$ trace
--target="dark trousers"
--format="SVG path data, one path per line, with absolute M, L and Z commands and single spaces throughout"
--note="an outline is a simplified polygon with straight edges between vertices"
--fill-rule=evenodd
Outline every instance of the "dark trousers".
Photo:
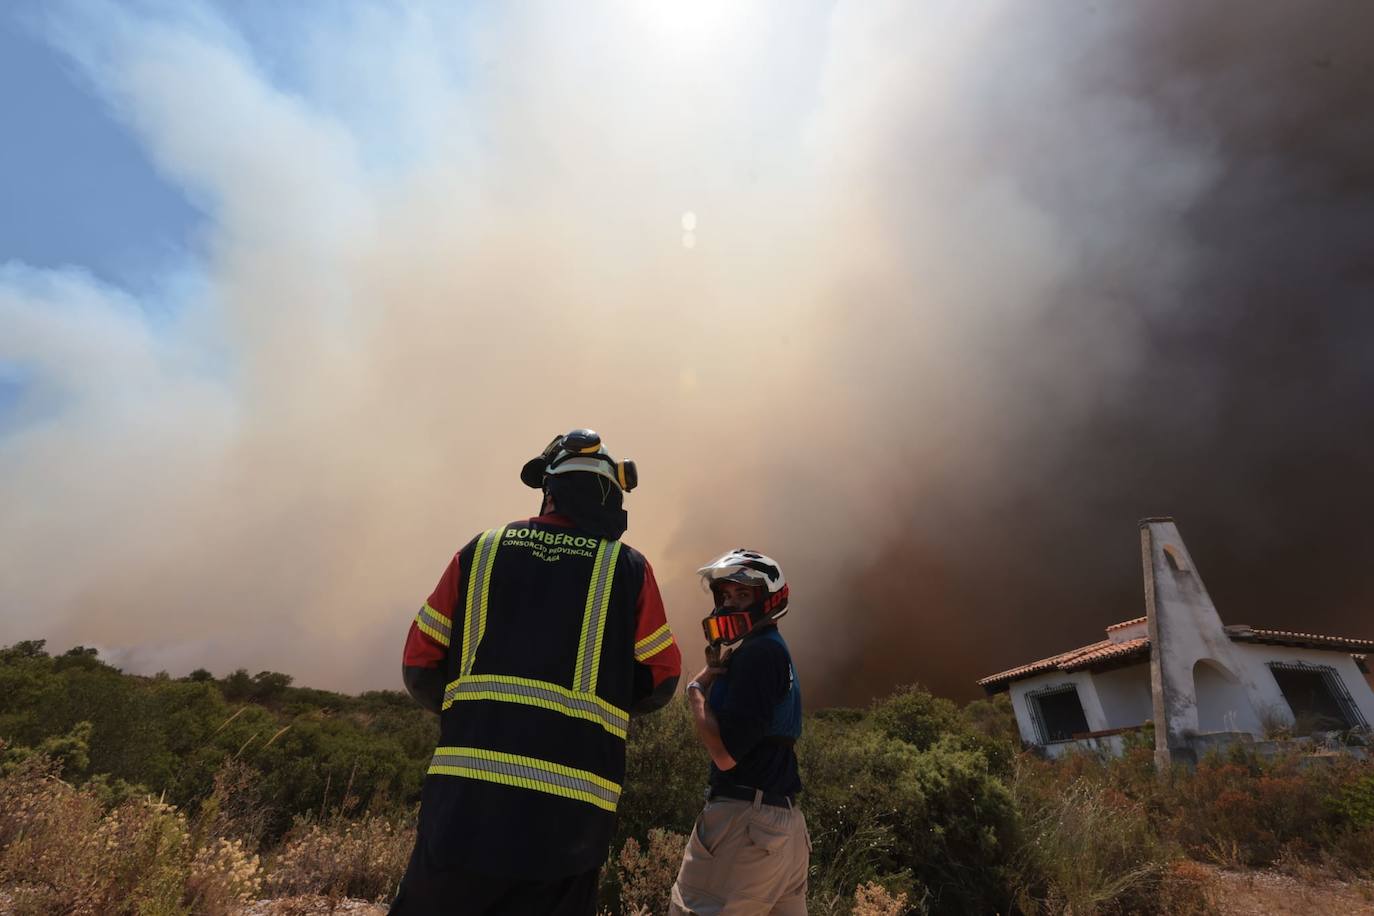
M 560 879 L 537 881 L 500 877 L 459 868 L 434 868 L 424 850 L 424 843 L 418 841 L 388 916 L 537 916 L 596 916 L 599 869 Z

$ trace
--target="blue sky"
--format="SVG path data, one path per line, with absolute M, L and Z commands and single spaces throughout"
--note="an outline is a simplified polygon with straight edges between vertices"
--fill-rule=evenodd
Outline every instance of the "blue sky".
M 137 290 L 148 288 L 193 245 L 204 215 L 178 188 L 159 174 L 144 148 L 126 126 L 115 119 L 72 64 L 43 37 L 38 2 L 18 2 L 0 6 L 0 123 L 9 141 L 0 144 L 0 262 L 18 260 L 37 267 L 79 265 L 104 280 Z

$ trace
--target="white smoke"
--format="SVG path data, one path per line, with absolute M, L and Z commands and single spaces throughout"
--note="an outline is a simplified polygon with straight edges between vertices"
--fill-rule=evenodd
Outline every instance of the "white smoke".
M 627 538 L 654 562 L 690 665 L 704 601 L 689 571 L 718 551 L 745 544 L 780 558 L 794 586 L 793 641 L 821 679 L 823 658 L 844 658 L 844 584 L 913 523 L 938 538 L 942 505 L 964 494 L 991 496 L 991 515 L 1007 474 L 1041 474 L 1043 453 L 1008 454 L 1009 443 L 1037 423 L 1050 444 L 1127 386 L 1142 354 L 1128 291 L 1148 275 L 1154 310 L 1177 307 L 1169 291 L 1188 266 L 1187 247 L 1170 234 L 1181 210 L 1215 178 L 1212 151 L 1181 139 L 1112 74 L 1113 52 L 1133 27 L 1130 15 L 1105 8 L 1065 36 L 1065 14 L 1018 4 L 855 2 L 834 4 L 526 4 L 467 12 L 360 5 L 316 23 L 288 10 L 278 22 L 238 22 L 212 7 L 61 6 L 47 31 L 145 145 L 157 165 L 208 212 L 206 234 L 172 319 L 81 273 L 6 265 L 0 278 L 0 359 L 31 372 L 18 426 L 0 439 L 0 643 L 27 637 L 125 647 L 133 667 L 273 668 L 326 688 L 394 687 L 403 630 L 453 552 L 478 529 L 533 512 L 538 497 L 517 482 L 518 466 L 556 432 L 591 424 L 643 470 Z M 1120 282 L 1066 327 L 1053 321 L 1057 299 L 1108 258 Z

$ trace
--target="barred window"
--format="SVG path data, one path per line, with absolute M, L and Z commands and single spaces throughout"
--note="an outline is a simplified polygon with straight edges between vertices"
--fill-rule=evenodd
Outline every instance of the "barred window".
M 1331 667 L 1300 662 L 1272 662 L 1268 666 L 1294 716 L 1296 732 L 1303 734 L 1319 731 L 1343 730 L 1368 725 L 1335 669 Z
M 1076 686 L 1072 684 L 1063 684 L 1045 688 L 1028 693 L 1026 699 L 1037 735 L 1038 743 L 1045 744 L 1053 742 L 1071 740 L 1075 734 L 1081 734 L 1089 730 Z

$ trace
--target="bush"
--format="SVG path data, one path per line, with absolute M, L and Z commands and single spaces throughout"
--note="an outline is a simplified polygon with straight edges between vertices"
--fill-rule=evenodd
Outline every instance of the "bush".
M 686 835 L 653 828 L 648 834 L 648 843 L 643 847 L 632 837 L 627 839 L 616 858 L 616 873 L 622 912 L 666 913 L 668 909 L 672 888 L 681 864 L 687 840 Z
M 74 788 L 58 778 L 59 763 L 43 756 L 33 754 L 0 779 L 0 882 L 13 885 L 16 913 L 143 914 L 228 914 L 253 897 L 257 889 L 258 860 L 237 841 L 214 840 L 199 845 L 180 811 L 145 796 L 130 798 L 105 811 L 98 794 L 87 788 Z
M 891 736 L 888 722 L 881 728 L 838 720 L 814 721 L 798 746 L 807 788 L 803 803 L 813 838 L 812 894 L 819 904 L 873 881 L 898 894 L 907 892 L 911 899 L 924 899 L 930 913 L 961 913 L 1005 910 L 1017 828 L 1012 799 L 1005 786 L 989 773 L 987 762 L 980 752 L 959 747 L 956 738 L 942 737 L 923 752 L 907 742 Z
M 95 799 L 74 789 L 59 778 L 60 765 L 48 758 L 31 755 L 0 778 L 0 883 L 57 883 L 65 872 L 82 869 L 89 853 L 88 840 L 95 832 L 101 820 L 101 807 Z
M 1018 860 L 1017 905 L 1026 912 L 1154 912 L 1163 879 L 1174 856 L 1154 831 L 1142 802 L 1133 800 L 1101 779 L 1079 777 L 1067 781 L 1058 765 L 1027 757 L 1019 759 L 1012 785 L 1024 832 Z
M 327 822 L 299 821 L 285 839 L 279 852 L 269 862 L 266 889 L 273 895 L 323 895 L 333 900 L 348 897 L 377 901 L 388 899 L 393 895 L 403 875 L 415 842 L 414 830 L 405 826 L 395 818 L 367 814 L 354 822 L 333 817 Z
M 676 701 L 656 713 L 632 720 L 627 746 L 624 790 L 620 801 L 617 847 L 631 837 L 643 842 L 654 828 L 684 834 L 689 832 L 704 804 L 710 760 L 695 734 L 689 710 L 684 702 Z
M 1355 777 L 1332 798 L 1330 806 L 1336 816 L 1342 821 L 1356 828 L 1374 828 L 1374 772 Z
M 872 724 L 882 735 L 900 740 L 919 750 L 927 750 L 943 737 L 963 732 L 958 708 L 952 701 L 934 696 L 918 685 L 904 686 L 887 697 L 875 703 L 869 715 Z
M 1173 832 L 1191 854 L 1223 865 L 1256 867 L 1274 864 L 1284 853 L 1306 855 L 1308 844 L 1323 833 L 1324 822 L 1331 818 L 1317 777 L 1321 774 L 1301 772 L 1296 757 L 1267 761 L 1237 755 L 1225 760 L 1213 756 L 1201 761 L 1194 773 L 1177 772 L 1174 779 Z
M 871 882 L 856 888 L 852 916 L 903 916 L 910 911 L 907 894 L 901 893 L 894 896 L 880 885 Z

